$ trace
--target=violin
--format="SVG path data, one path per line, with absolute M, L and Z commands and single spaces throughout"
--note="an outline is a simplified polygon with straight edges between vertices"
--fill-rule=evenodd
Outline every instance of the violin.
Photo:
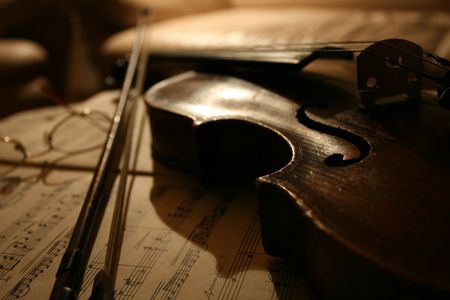
M 358 82 L 357 86 L 299 72 L 272 76 L 266 66 L 287 64 L 277 54 L 262 63 L 262 72 L 225 74 L 190 71 L 164 80 L 153 86 L 145 96 L 151 123 L 153 156 L 158 160 L 171 165 L 201 173 L 209 183 L 246 185 L 256 183 L 263 244 L 267 254 L 288 258 L 300 266 L 319 299 L 450 299 L 450 155 L 449 64 L 447 60 L 426 52 L 418 45 L 405 40 L 393 39 L 373 43 L 356 57 Z M 236 59 L 235 54 L 204 57 L 187 53 L 171 57 L 167 55 L 159 59 L 168 60 L 223 62 L 241 67 L 257 67 L 261 60 L 251 61 L 251 54 Z M 321 46 L 308 54 L 304 53 L 288 64 L 300 70 L 318 57 L 336 55 L 341 58 L 348 57 L 349 51 Z M 422 91 L 422 85 L 425 80 L 433 81 L 437 93 Z

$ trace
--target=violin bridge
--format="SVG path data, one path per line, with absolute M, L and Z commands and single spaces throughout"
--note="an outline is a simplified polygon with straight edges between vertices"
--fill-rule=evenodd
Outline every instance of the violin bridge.
M 357 58 L 357 70 L 358 88 L 362 104 L 366 108 L 370 108 L 385 103 L 403 99 L 398 95 L 405 95 L 410 99 L 419 99 L 422 86 L 421 74 L 423 74 L 423 49 L 419 46 L 409 41 L 398 39 L 390 39 L 374 43 L 363 51 Z

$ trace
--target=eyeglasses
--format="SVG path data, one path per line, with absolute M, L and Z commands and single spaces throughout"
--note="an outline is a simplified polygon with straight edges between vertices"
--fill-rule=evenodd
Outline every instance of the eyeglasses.
M 56 182 L 49 182 L 48 175 L 52 169 L 66 158 L 76 155 L 89 152 L 102 147 L 106 139 L 106 135 L 111 124 L 111 120 L 108 114 L 97 110 L 85 109 L 81 111 L 74 110 L 72 107 L 66 106 L 66 112 L 64 116 L 54 123 L 48 132 L 44 133 L 44 137 L 43 150 L 32 152 L 27 151 L 26 145 L 17 138 L 10 136 L 0 136 L 0 160 L 7 163 L 0 171 L 0 195 L 11 194 L 20 183 L 29 180 L 42 181 L 46 184 L 56 184 Z M 50 159 L 52 161 L 44 160 L 38 173 L 25 176 L 19 176 L 13 175 L 15 169 L 19 166 L 25 165 L 35 159 L 46 159 L 46 155 L 51 152 L 57 153 L 56 158 Z

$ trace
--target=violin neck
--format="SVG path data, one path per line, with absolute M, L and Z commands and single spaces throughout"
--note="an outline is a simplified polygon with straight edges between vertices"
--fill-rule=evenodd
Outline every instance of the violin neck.
M 398 94 L 406 94 L 413 98 L 418 98 L 422 87 L 422 79 L 429 79 L 436 90 L 444 108 L 450 106 L 449 94 L 450 78 L 450 62 L 446 59 L 425 51 L 418 45 L 409 41 L 400 39 L 389 39 L 377 42 L 351 42 L 277 45 L 272 46 L 244 48 L 169 52 L 151 54 L 152 63 L 169 69 L 173 67 L 177 69 L 192 69 L 215 72 L 219 71 L 226 72 L 255 72 L 265 74 L 271 73 L 296 74 L 316 59 L 336 59 L 353 60 L 355 52 L 360 52 L 357 58 L 358 84 L 364 107 L 374 106 L 377 99 Z M 370 79 L 377 83 L 372 85 L 367 84 Z M 394 81 L 384 80 L 389 77 Z M 389 73 L 393 76 L 385 76 Z
M 289 49 L 278 49 L 258 48 L 245 50 L 222 50 L 200 51 L 161 52 L 151 54 L 150 58 L 153 63 L 164 64 L 189 65 L 196 68 L 220 70 L 230 68 L 238 68 L 241 70 L 250 70 L 264 72 L 287 72 L 285 73 L 298 72 L 314 60 L 319 58 L 352 60 L 354 51 L 338 48 L 310 46 L 311 47 L 303 47 L 299 50 Z

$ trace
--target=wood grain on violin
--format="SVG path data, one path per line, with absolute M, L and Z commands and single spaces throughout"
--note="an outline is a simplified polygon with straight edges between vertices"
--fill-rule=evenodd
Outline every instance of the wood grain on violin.
M 257 76 L 245 79 L 215 74 L 188 72 L 166 80 L 153 87 L 146 96 L 151 121 L 154 156 L 171 164 L 200 171 L 209 182 L 221 184 L 248 184 L 256 179 L 264 247 L 269 254 L 291 258 L 302 267 L 320 299 L 426 299 L 450 297 L 450 137 L 450 111 L 439 105 L 436 96 L 424 93 L 419 101 L 402 101 L 365 111 L 360 109 L 355 85 L 332 79 L 304 74 L 297 76 Z

